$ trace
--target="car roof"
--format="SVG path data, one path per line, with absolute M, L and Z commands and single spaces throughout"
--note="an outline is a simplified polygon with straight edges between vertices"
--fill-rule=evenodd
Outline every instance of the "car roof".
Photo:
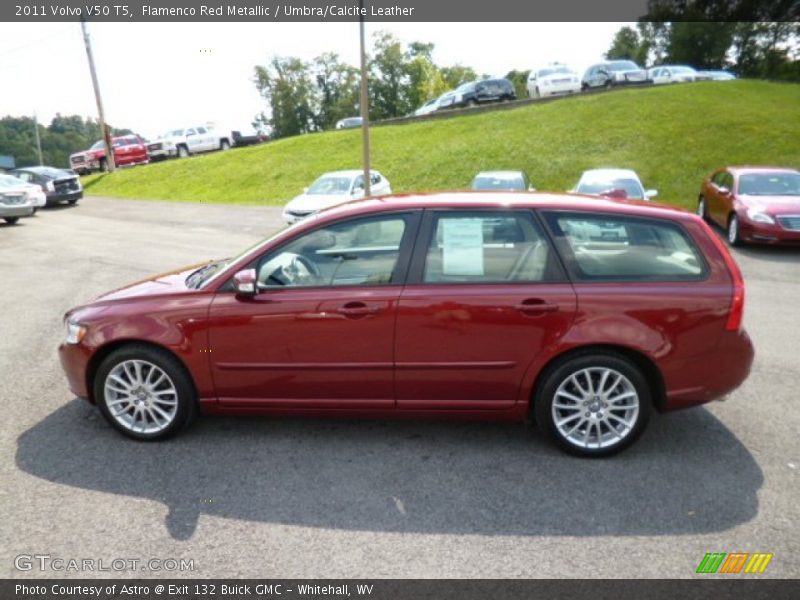
M 769 172 L 777 172 L 796 173 L 800 172 L 796 169 L 787 167 L 746 165 L 739 165 L 737 166 L 731 166 L 722 168 L 719 170 L 726 170 L 734 174 L 749 173 L 756 173 L 760 172 L 764 173 Z
M 524 172 L 520 170 L 499 170 L 495 171 L 482 171 L 477 173 L 475 177 L 484 177 L 507 178 L 511 178 L 524 176 Z
M 610 168 L 598 168 L 584 171 L 581 177 L 581 180 L 593 178 L 598 179 L 603 179 L 607 178 L 614 179 L 629 178 L 638 180 L 639 178 L 635 171 L 630 169 Z
M 694 213 L 672 206 L 654 202 L 614 199 L 578 194 L 528 192 L 456 191 L 451 192 L 413 193 L 383 196 L 351 201 L 323 210 L 318 213 L 320 219 L 324 219 L 409 209 L 422 209 L 451 208 L 455 209 L 494 208 L 500 209 L 519 208 L 542 208 L 566 210 L 611 212 L 633 216 L 690 219 L 694 217 Z

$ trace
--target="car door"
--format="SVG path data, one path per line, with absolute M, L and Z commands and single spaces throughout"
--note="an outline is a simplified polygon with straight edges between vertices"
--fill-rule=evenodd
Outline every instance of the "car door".
M 224 290 L 214 297 L 209 312 L 209 359 L 219 404 L 232 407 L 353 409 L 364 408 L 390 408 L 394 406 L 393 370 L 394 333 L 397 304 L 420 214 L 411 211 L 364 218 L 353 218 L 305 232 L 265 254 L 251 266 L 257 270 L 258 293 L 253 298 L 243 298 Z
M 727 171 L 723 170 L 716 173 L 712 176 L 711 183 L 709 187 L 710 192 L 708 200 L 708 212 L 710 217 L 720 225 L 725 226 L 728 212 L 728 198 L 730 194 L 730 189 L 729 185 L 732 185 L 732 178 Z
M 568 330 L 576 311 L 576 298 L 560 267 L 557 258 L 531 210 L 426 210 L 407 282 L 400 298 L 396 332 L 396 395 L 398 409 L 441 409 L 478 410 L 507 409 L 520 402 L 520 387 L 524 375 L 536 356 Z
M 203 151 L 203 143 L 195 128 L 190 128 L 185 130 L 186 140 L 187 146 L 190 153 L 201 152 Z
M 200 148 L 204 151 L 210 151 L 216 149 L 215 140 L 213 133 L 209 130 L 204 127 L 197 127 L 197 131 L 199 143 Z

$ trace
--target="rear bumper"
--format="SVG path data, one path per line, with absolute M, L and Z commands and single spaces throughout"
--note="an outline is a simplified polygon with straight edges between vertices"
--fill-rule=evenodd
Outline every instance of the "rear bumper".
M 672 362 L 663 373 L 667 388 L 664 406 L 658 407 L 666 411 L 679 410 L 721 399 L 739 387 L 749 376 L 754 358 L 754 348 L 747 332 L 743 329 L 737 332 L 724 332 L 712 356 L 697 356 Z

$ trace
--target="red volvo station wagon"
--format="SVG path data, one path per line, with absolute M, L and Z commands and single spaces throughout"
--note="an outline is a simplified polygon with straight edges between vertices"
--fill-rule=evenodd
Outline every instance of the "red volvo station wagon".
M 744 290 L 741 274 L 725 247 L 698 216 L 658 205 L 549 194 L 452 193 L 368 199 L 331 208 L 284 230 L 236 257 L 162 275 L 104 295 L 65 314 L 67 337 L 59 352 L 71 391 L 97 405 L 111 425 L 127 436 L 142 440 L 162 439 L 178 432 L 196 413 L 415 418 L 460 418 L 534 421 L 560 448 L 579 455 L 606 456 L 629 446 L 642 432 L 652 410 L 668 411 L 699 405 L 725 396 L 746 380 L 753 358 L 753 347 L 742 325 Z

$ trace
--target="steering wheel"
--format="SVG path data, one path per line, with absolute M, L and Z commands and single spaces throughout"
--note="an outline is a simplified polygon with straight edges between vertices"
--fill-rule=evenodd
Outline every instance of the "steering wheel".
M 321 278 L 321 273 L 315 263 L 309 259 L 299 254 L 292 253 L 285 256 L 285 261 L 272 272 L 267 278 L 277 284 L 283 286 L 303 285 L 304 281 L 312 280 L 315 281 Z

